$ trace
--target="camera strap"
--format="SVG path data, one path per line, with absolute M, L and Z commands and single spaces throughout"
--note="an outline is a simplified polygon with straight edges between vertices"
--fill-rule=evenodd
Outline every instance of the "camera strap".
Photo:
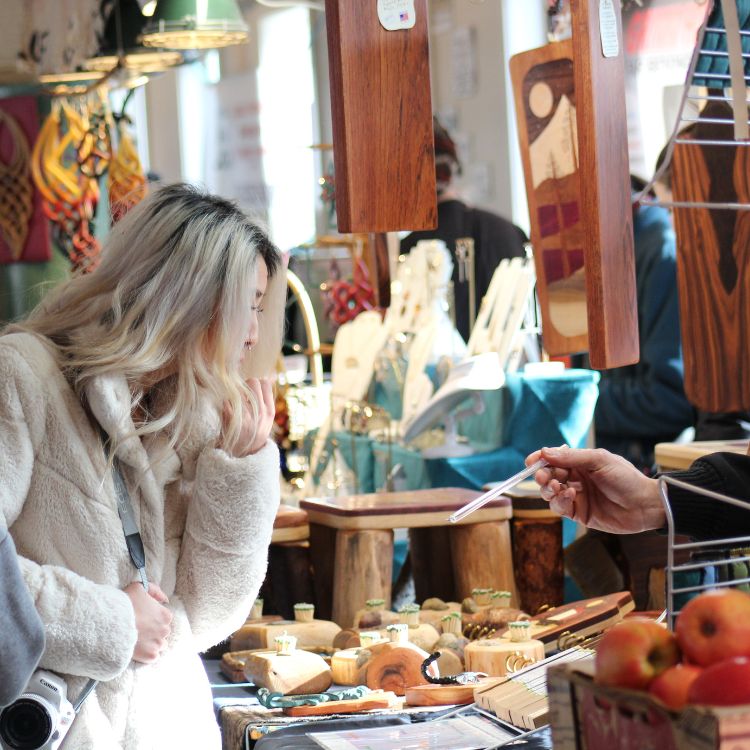
M 138 571 L 144 589 L 148 592 L 148 582 L 146 571 L 145 550 L 140 532 L 135 518 L 129 493 L 120 468 L 119 460 L 116 455 L 112 455 L 108 435 L 100 428 L 102 435 L 105 453 L 109 460 L 111 457 L 113 478 L 116 495 L 117 507 L 122 526 L 126 544 L 131 560 Z

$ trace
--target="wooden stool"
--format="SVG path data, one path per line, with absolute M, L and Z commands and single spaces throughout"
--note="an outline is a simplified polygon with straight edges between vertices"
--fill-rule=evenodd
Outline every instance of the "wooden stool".
M 543 606 L 555 607 L 564 603 L 564 575 L 562 518 L 549 508 L 549 504 L 541 498 L 538 485 L 534 482 L 525 482 L 508 492 L 513 504 L 513 551 L 521 610 L 534 614 Z
M 467 597 L 475 587 L 491 587 L 512 592 L 512 604 L 517 603 L 512 557 L 509 522 L 512 512 L 510 499 L 502 496 L 454 526 L 447 520 L 450 514 L 481 494 L 468 489 L 440 488 L 396 493 L 378 493 L 340 497 L 302 500 L 300 506 L 308 513 L 310 524 L 310 541 L 318 612 L 320 617 L 332 619 L 342 627 L 351 627 L 357 610 L 370 598 L 382 598 L 390 606 L 393 550 L 393 528 L 405 528 L 421 532 L 411 538 L 421 543 L 411 551 L 417 597 L 434 596 L 435 592 L 424 592 L 425 583 L 417 580 L 420 571 L 442 571 L 449 569 L 456 588 L 451 592 L 440 591 L 446 599 Z M 434 529 L 443 541 L 437 546 L 431 546 L 426 531 Z
M 259 596 L 264 599 L 264 612 L 274 614 L 278 614 L 288 619 L 294 619 L 294 603 L 299 602 L 310 602 L 314 596 L 311 576 L 309 543 L 310 531 L 307 512 L 281 503 L 275 519 L 269 555 L 268 571 Z

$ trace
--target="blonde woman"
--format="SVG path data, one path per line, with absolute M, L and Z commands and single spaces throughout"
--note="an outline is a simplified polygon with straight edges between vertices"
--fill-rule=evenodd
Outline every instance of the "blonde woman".
M 182 184 L 157 189 L 110 231 L 98 270 L 66 282 L 50 293 L 25 321 L 0 335 L 0 527 L 5 521 L 18 549 L 24 577 L 46 629 L 46 647 L 40 666 L 64 676 L 73 700 L 90 677 L 101 681 L 85 704 L 66 741 L 66 749 L 220 748 L 208 682 L 197 654 L 241 625 L 261 584 L 279 495 L 277 448 L 269 438 L 275 408 L 268 379 L 281 341 L 285 278 L 278 249 L 233 204 Z M 118 513 L 111 469 L 103 448 L 105 436 L 121 467 L 144 543 L 150 587 L 146 594 L 129 557 Z

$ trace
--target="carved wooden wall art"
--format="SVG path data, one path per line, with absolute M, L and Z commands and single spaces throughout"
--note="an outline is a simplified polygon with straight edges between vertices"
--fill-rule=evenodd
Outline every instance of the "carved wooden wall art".
M 545 349 L 554 356 L 588 349 L 592 366 L 603 369 L 635 363 L 639 355 L 628 154 L 625 110 L 622 32 L 619 11 L 609 0 L 572 2 L 574 40 L 556 43 L 514 56 L 510 61 L 524 170 L 543 319 Z

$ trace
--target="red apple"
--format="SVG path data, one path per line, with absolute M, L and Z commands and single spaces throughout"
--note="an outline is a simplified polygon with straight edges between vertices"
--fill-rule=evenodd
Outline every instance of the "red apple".
M 598 646 L 595 661 L 596 670 L 595 679 L 599 684 L 637 689 L 645 689 L 656 676 L 679 661 L 680 653 L 675 635 L 652 620 L 644 618 L 631 618 L 618 624 L 604 634 Z
M 750 656 L 750 594 L 735 589 L 723 588 L 706 592 L 688 602 L 678 616 L 675 630 L 680 647 L 689 661 L 705 666 L 736 656 Z
M 691 685 L 704 669 L 697 666 L 685 664 L 678 664 L 665 670 L 650 683 L 648 690 L 650 694 L 657 698 L 669 708 L 673 710 L 680 710 L 688 703 L 688 693 Z
M 688 703 L 704 705 L 719 706 L 750 705 L 750 659 L 743 657 L 734 657 L 712 665 L 704 669 L 699 677 L 694 680 L 688 692 Z

